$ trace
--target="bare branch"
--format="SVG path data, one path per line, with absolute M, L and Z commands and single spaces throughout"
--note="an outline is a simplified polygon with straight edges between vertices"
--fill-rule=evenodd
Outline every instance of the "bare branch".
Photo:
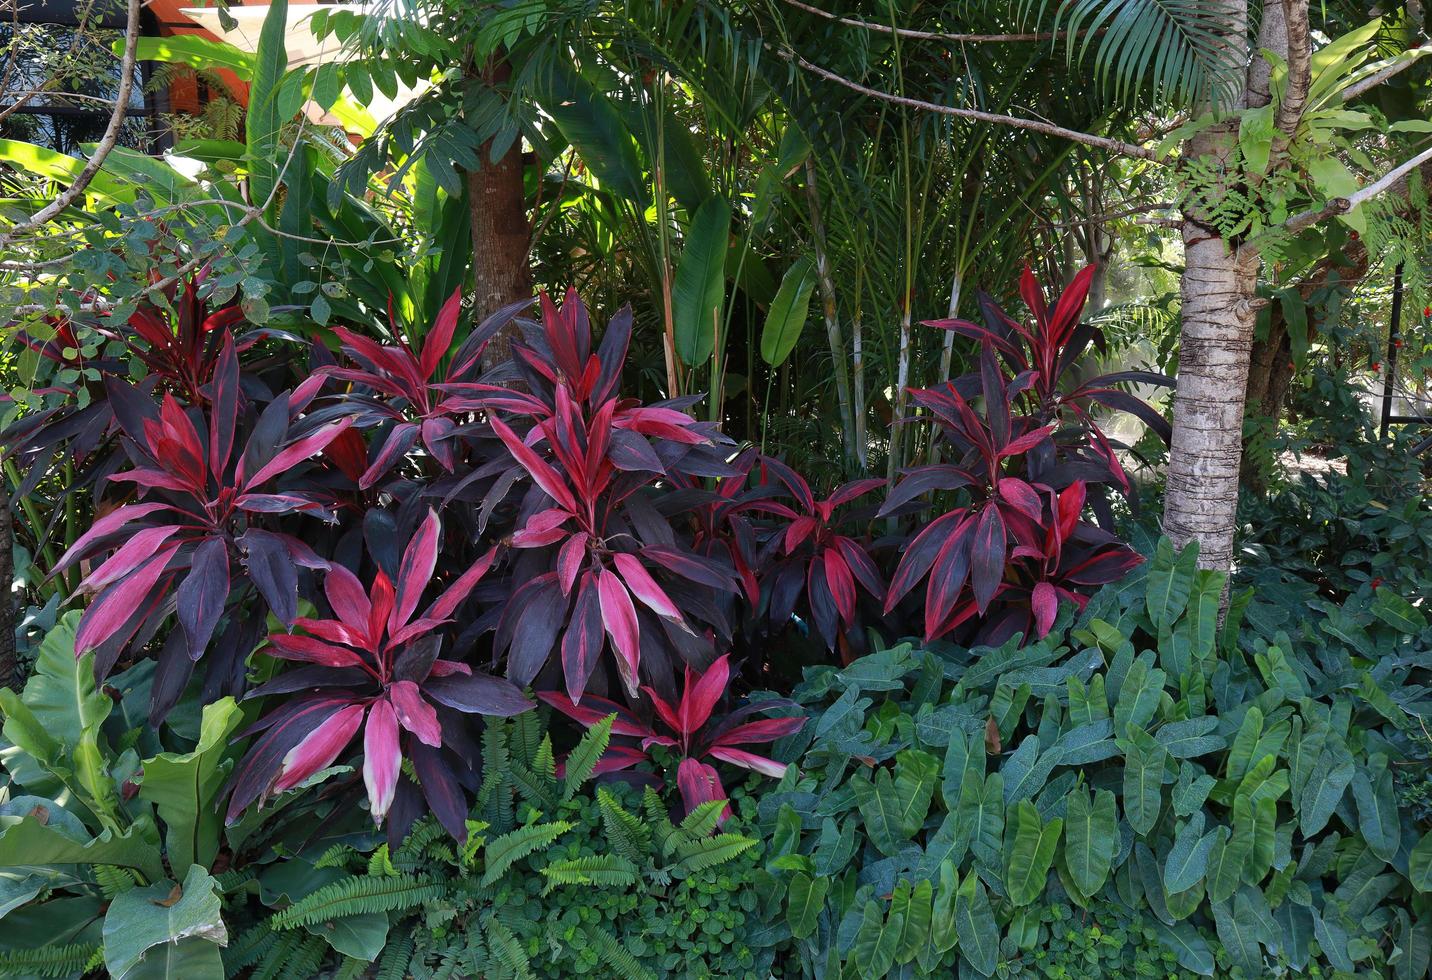
M 796 0 L 783 0 L 788 5 L 843 25 L 915 40 L 928 40 L 963 43 L 1037 42 L 1057 39 L 1063 36 L 1062 32 L 1046 33 L 966 34 L 922 31 L 895 27 L 855 18 L 844 17 Z
M 949 116 L 1037 132 L 1105 150 L 1119 155 L 1158 162 L 1162 158 L 1152 150 L 1138 145 L 1069 129 L 1046 122 L 959 107 L 942 105 L 893 94 L 865 86 L 813 64 L 789 49 L 776 50 L 776 54 L 810 73 L 861 94 L 893 104 Z
M 1356 82 L 1344 89 L 1341 95 L 1341 100 L 1346 103 L 1355 100 L 1373 88 L 1382 84 L 1411 66 L 1419 59 L 1415 57 L 1400 57 L 1384 68 Z
M 0 237 L 1 249 L 18 235 L 39 228 L 70 206 L 85 190 L 117 143 L 125 118 L 133 83 L 141 9 L 140 0 L 128 0 L 128 15 L 123 54 L 121 58 L 119 82 L 114 107 L 105 131 L 95 150 L 73 183 L 63 191 L 48 205 L 37 212 L 29 219 L 14 226 Z
M 1297 233 L 1326 218 L 1348 213 L 1359 205 L 1395 187 L 1414 170 L 1432 161 L 1432 145 L 1390 171 L 1378 180 L 1361 188 L 1347 197 L 1335 198 L 1325 203 L 1322 207 L 1305 211 L 1291 217 L 1281 227 L 1289 233 Z

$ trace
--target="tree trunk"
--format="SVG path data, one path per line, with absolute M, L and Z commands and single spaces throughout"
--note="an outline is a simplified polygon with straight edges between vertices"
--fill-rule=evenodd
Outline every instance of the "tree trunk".
M 478 322 L 507 304 L 532 295 L 532 282 L 529 259 L 531 231 L 526 209 L 521 139 L 518 138 L 500 159 L 493 160 L 490 140 L 481 147 L 482 168 L 466 173 L 472 235 L 475 318 Z M 510 359 L 512 339 L 518 334 L 514 325 L 499 332 L 488 345 L 484 354 L 484 367 L 490 369 Z M 482 82 L 491 85 L 503 84 L 510 76 L 511 68 L 505 59 L 494 59 L 482 71 Z
M 12 590 L 14 578 L 13 561 L 13 523 L 9 495 L 5 486 L 0 482 L 0 687 L 17 687 L 22 683 L 17 658 L 14 614 L 15 608 L 14 595 Z

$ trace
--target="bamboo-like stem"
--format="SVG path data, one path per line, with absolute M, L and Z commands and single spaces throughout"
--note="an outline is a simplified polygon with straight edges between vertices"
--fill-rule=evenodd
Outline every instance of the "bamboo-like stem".
M 822 299 L 822 307 L 834 373 L 842 428 L 842 442 L 848 462 L 858 459 L 855 444 L 855 430 L 849 377 L 845 361 L 845 347 L 837 310 L 836 295 L 827 254 L 825 229 L 820 208 L 815 166 L 809 155 L 805 162 L 805 180 L 816 260 L 817 277 Z

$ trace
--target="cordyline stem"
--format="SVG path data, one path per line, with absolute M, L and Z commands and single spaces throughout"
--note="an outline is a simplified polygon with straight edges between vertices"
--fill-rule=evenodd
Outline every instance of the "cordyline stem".
M 809 204 L 818 281 L 821 292 L 824 318 L 835 378 L 842 428 L 842 440 L 847 460 L 858 460 L 849 376 L 846 369 L 844 340 L 837 313 L 836 295 L 832 279 L 825 242 L 825 231 L 820 208 L 815 166 L 809 155 L 805 163 L 806 190 Z

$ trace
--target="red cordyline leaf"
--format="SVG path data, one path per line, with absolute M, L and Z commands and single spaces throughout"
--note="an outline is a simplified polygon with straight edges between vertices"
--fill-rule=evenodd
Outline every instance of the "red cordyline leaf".
M 726 746 L 714 746 L 709 751 L 709 755 L 735 765 L 758 772 L 778 779 L 784 774 L 788 766 L 769 758 Z
M 640 640 L 638 623 L 630 595 L 617 575 L 611 572 L 597 572 L 595 578 L 603 624 L 617 655 L 618 670 L 629 693 L 635 696 L 638 684 L 637 680 L 640 657 Z
M 362 704 L 353 704 L 341 708 L 319 725 L 284 756 L 273 786 L 275 792 L 285 791 L 332 764 L 342 750 L 348 745 L 363 719 L 365 708 Z
M 729 654 L 725 654 L 715 660 L 693 685 L 692 668 L 686 667 L 685 690 L 679 707 L 678 732 L 688 737 L 704 727 L 716 705 L 724 694 L 729 680 Z
M 399 680 L 392 684 L 389 690 L 389 699 L 403 728 L 411 732 L 421 741 L 433 747 L 440 747 L 442 743 L 441 729 L 435 708 L 422 698 L 418 685 L 411 680 Z
M 491 415 L 488 422 L 516 460 L 542 490 L 555 501 L 570 512 L 575 513 L 578 509 L 575 499 L 556 471 L 531 449 L 496 415 Z
M 394 709 L 386 700 L 380 698 L 372 704 L 364 730 L 364 758 L 362 774 L 369 801 L 371 814 L 376 825 L 381 823 L 392 804 L 401 767 L 402 756 L 399 743 L 397 719 Z
M 431 378 L 451 344 L 461 309 L 461 288 L 454 291 L 441 308 L 433 324 L 425 338 L 419 368 L 424 379 Z
M 714 768 L 695 759 L 685 757 L 678 766 L 677 782 L 686 812 L 690 812 L 702 804 L 716 800 L 724 800 L 728 798 Z M 720 819 L 723 823 L 732 814 L 729 805 L 723 808 Z
M 389 634 L 396 634 L 411 618 L 436 567 L 439 531 L 439 521 L 435 511 L 429 510 L 428 514 L 406 547 L 399 567 L 395 601 L 387 622 Z
M 684 623 L 682 615 L 668 595 L 660 587 L 637 558 L 631 554 L 619 552 L 612 556 L 614 564 L 631 594 L 658 615 L 675 623 Z
M 153 589 L 180 545 L 172 542 L 147 559 L 125 578 L 105 590 L 83 613 L 76 636 L 76 655 L 80 656 L 100 646 L 123 628 Z
M 354 420 L 351 416 L 329 424 L 287 446 L 250 478 L 241 479 L 245 489 L 260 486 L 269 479 L 316 455 L 353 424 Z

